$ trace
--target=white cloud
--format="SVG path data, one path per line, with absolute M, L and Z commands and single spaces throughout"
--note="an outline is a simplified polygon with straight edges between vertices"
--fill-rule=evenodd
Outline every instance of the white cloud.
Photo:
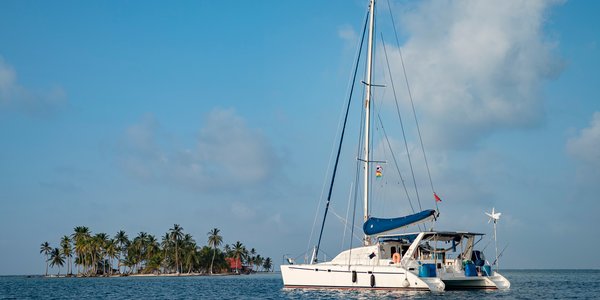
M 358 38 L 358 36 L 356 32 L 352 26 L 348 25 L 343 25 L 345 26 L 341 26 L 338 30 L 338 36 L 344 41 L 349 44 L 353 46 L 355 45 Z
M 594 112 L 591 119 L 589 126 L 580 130 L 576 135 L 567 140 L 566 145 L 566 151 L 575 161 L 574 173 L 568 173 L 565 177 L 564 183 L 569 184 L 568 192 L 563 203 L 568 205 L 560 211 L 572 219 L 564 218 L 572 221 L 564 221 L 566 227 L 568 226 L 572 233 L 577 231 L 576 227 L 599 226 L 600 224 L 594 213 L 600 209 L 600 204 L 597 200 L 597 197 L 600 192 L 600 157 L 600 112 Z M 592 218 L 596 223 L 588 224 Z M 585 212 L 580 209 L 585 207 Z
M 243 119 L 236 115 L 233 110 L 214 110 L 208 118 L 204 128 L 200 132 L 197 149 L 197 161 L 205 162 L 204 166 L 212 172 L 228 174 L 227 177 L 232 176 L 242 183 L 252 183 L 261 181 L 269 177 L 271 172 L 276 172 L 274 164 L 278 159 L 266 138 L 261 132 L 247 127 Z
M 22 86 L 18 83 L 16 71 L 9 65 L 5 62 L 2 56 L 0 56 L 0 109 L 7 109 L 16 110 L 30 114 L 41 115 L 51 113 L 63 107 L 67 104 L 67 99 L 65 91 L 59 87 L 55 87 L 43 92 L 33 92 Z
M 566 147 L 568 152 L 571 156 L 584 163 L 592 165 L 596 167 L 600 167 L 600 112 L 595 112 L 589 126 L 581 130 L 578 135 L 568 140 Z
M 267 138 L 259 131 L 248 127 L 243 119 L 232 110 L 215 109 L 207 117 L 196 139 L 193 147 L 178 146 L 173 137 L 162 132 L 160 125 L 152 115 L 146 116 L 140 123 L 130 126 L 126 131 L 122 143 L 121 164 L 129 174 L 144 180 L 165 183 L 174 183 L 206 191 L 234 191 L 259 186 L 267 182 L 278 173 L 277 167 L 280 160 Z
M 4 62 L 4 60 L 0 55 L 0 101 L 4 102 L 8 101 L 10 94 L 12 94 L 15 88 L 16 84 L 16 74 L 13 68 L 8 65 Z
M 403 54 L 417 110 L 425 119 L 423 130 L 429 144 L 459 147 L 471 144 L 494 130 L 536 125 L 543 118 L 543 101 L 540 91 L 543 81 L 556 76 L 562 69 L 562 61 L 554 55 L 555 42 L 548 40 L 543 31 L 546 13 L 555 2 L 549 1 L 466 1 L 422 1 L 413 9 L 407 9 L 399 19 L 404 23 L 398 26 L 406 31 L 408 38 L 403 48 Z M 387 51 L 393 60 L 396 80 L 404 78 L 397 51 Z M 407 92 L 403 91 L 398 93 L 403 98 Z
M 238 201 L 234 201 L 231 205 L 230 209 L 232 214 L 236 219 L 245 221 L 252 220 L 255 218 L 257 214 L 255 210 L 246 204 Z

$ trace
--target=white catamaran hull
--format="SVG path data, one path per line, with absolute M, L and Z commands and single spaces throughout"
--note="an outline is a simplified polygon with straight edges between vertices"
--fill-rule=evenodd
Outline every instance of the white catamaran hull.
M 369 215 L 370 202 L 371 165 L 377 161 L 372 160 L 370 134 L 372 91 L 373 61 L 375 0 L 369 0 L 367 56 L 365 71 L 365 92 L 363 150 L 358 157 L 362 161 L 363 183 L 363 246 L 344 251 L 328 262 L 317 263 L 323 230 L 331 197 L 350 105 L 349 100 L 328 195 L 320 234 L 310 261 L 316 263 L 282 265 L 281 272 L 285 288 L 314 288 L 412 290 L 443 291 L 447 289 L 505 289 L 510 287 L 508 280 L 498 273 L 488 276 L 491 267 L 485 260 L 481 251 L 475 250 L 476 238 L 480 241 L 483 234 L 470 232 L 447 231 L 443 232 L 429 230 L 411 233 L 383 234 L 431 220 L 435 222 L 439 214 L 438 210 L 427 209 L 404 216 L 392 218 L 381 218 Z M 441 200 L 436 194 L 429 175 L 432 190 L 436 203 Z M 500 215 L 493 211 L 490 215 L 496 222 Z M 377 165 L 376 176 L 381 171 Z M 484 275 L 480 268 L 487 270 Z
M 427 278 L 421 278 L 401 267 L 391 266 L 355 265 L 350 266 L 346 265 L 337 265 L 325 263 L 318 264 L 281 265 L 281 272 L 285 288 L 337 288 L 360 289 L 385 289 L 394 290 L 398 289 L 415 290 L 443 291 L 445 286 L 441 279 L 433 277 Z
M 441 280 L 444 282 L 446 290 L 463 289 L 508 289 L 510 286 L 510 282 L 504 277 L 498 273 L 494 272 L 493 276 L 473 276 L 455 275 L 451 273 L 441 273 L 440 276 Z

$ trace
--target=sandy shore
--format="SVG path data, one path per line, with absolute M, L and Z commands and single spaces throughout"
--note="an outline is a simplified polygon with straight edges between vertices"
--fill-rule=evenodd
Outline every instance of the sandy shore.
M 104 278 L 111 277 L 109 278 L 126 277 L 180 277 L 203 276 L 235 276 L 240 275 L 235 273 L 224 273 L 212 274 L 212 275 L 204 273 L 182 273 L 178 274 L 172 273 L 167 274 L 119 274 L 107 276 L 90 276 L 74 275 L 70 276 L 64 275 L 50 275 L 46 276 L 42 275 L 42 277 L 53 278 Z

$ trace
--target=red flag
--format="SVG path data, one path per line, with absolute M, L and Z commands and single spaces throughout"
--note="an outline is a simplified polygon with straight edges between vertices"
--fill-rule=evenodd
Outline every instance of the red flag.
M 434 192 L 434 197 L 436 202 L 442 202 L 441 198 Z

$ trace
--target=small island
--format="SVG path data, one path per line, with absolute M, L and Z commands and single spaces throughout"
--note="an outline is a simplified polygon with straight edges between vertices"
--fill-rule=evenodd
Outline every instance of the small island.
M 66 266 L 66 273 L 63 277 L 158 276 L 232 275 L 247 274 L 272 271 L 272 261 L 270 257 L 263 258 L 253 247 L 249 250 L 239 241 L 232 245 L 227 244 L 221 249 L 223 239 L 218 228 L 214 228 L 207 233 L 207 246 L 198 246 L 192 235 L 185 233 L 183 228 L 176 223 L 159 240 L 153 235 L 141 231 L 131 241 L 126 232 L 122 230 L 116 233 L 112 239 L 107 233 L 99 233 L 93 234 L 88 227 L 78 226 L 74 228 L 74 232 L 61 238 L 59 247 L 53 247 L 47 242 L 42 243 L 39 252 L 45 256 L 46 272 L 44 276 L 48 276 L 48 267 L 58 267 L 58 272 L 56 276 L 60 276 L 61 267 Z

